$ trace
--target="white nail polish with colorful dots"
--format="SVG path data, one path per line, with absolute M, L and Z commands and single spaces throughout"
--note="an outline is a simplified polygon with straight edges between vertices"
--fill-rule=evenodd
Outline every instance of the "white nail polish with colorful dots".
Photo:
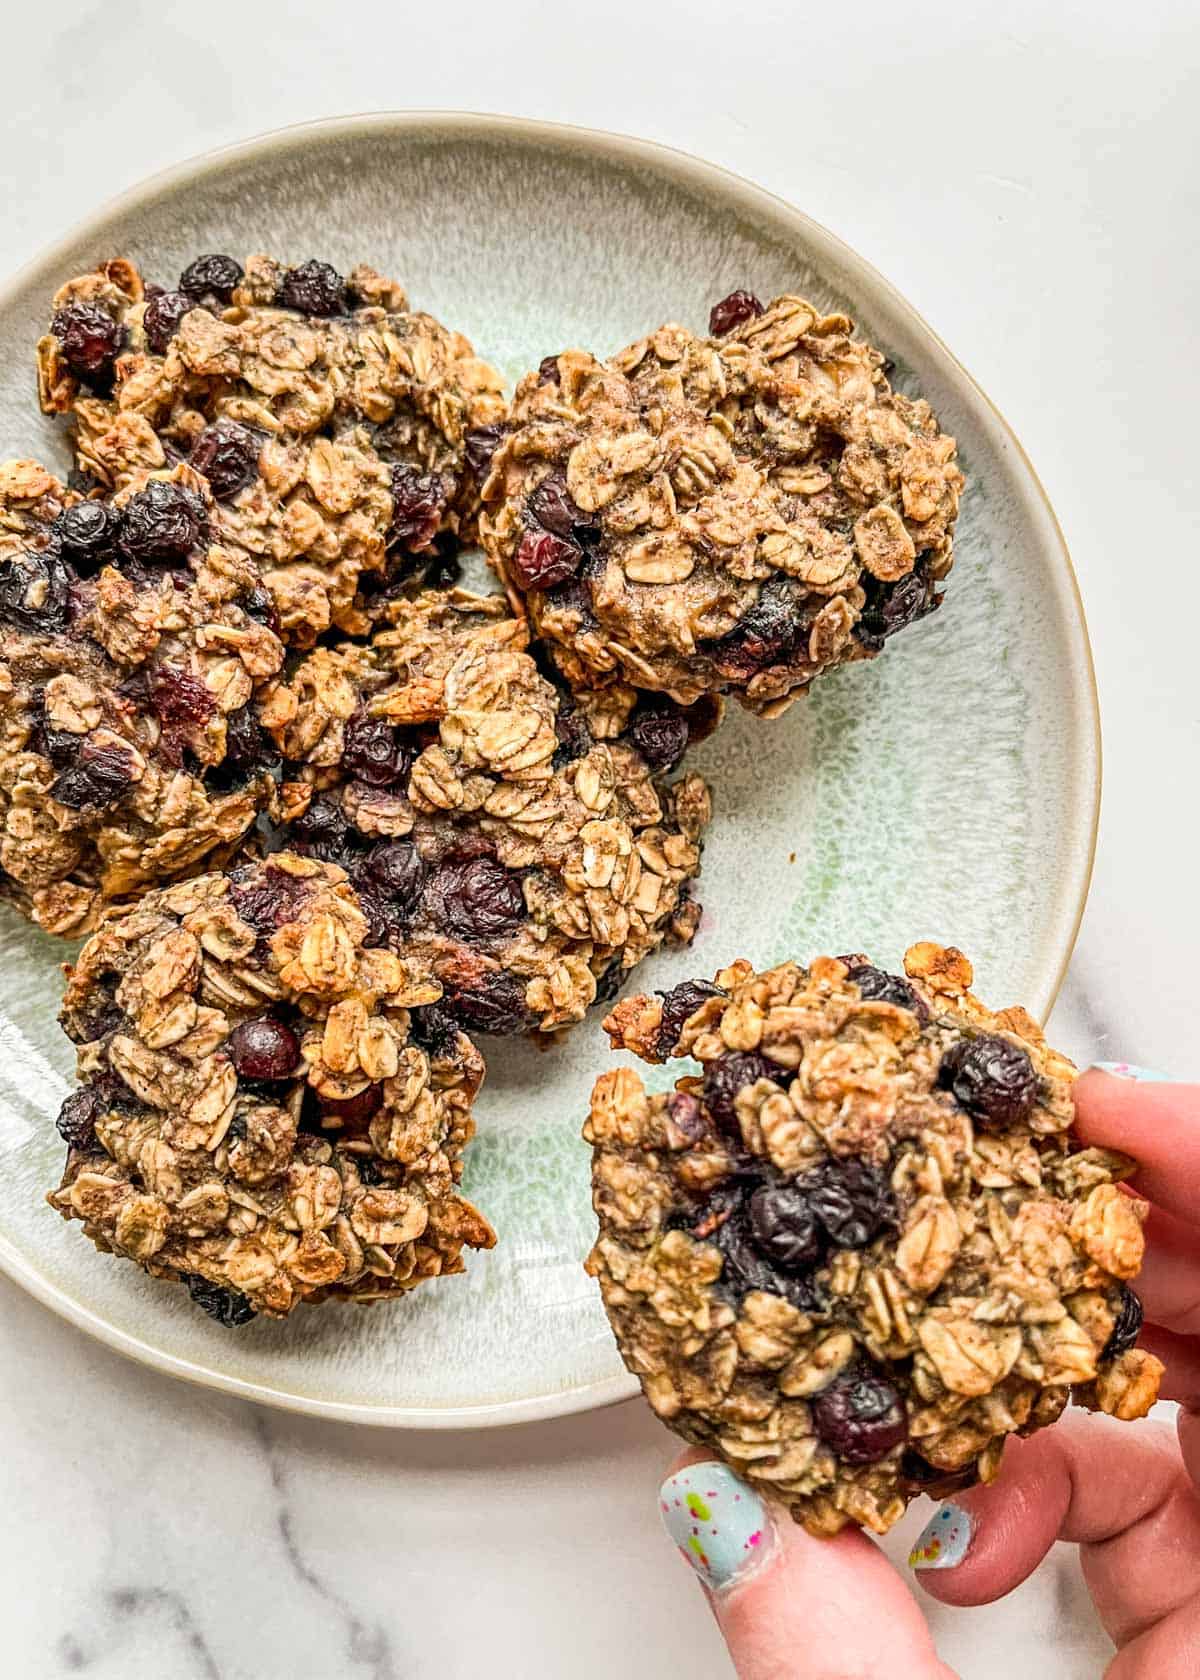
M 691 1567 L 712 1591 L 723 1591 L 736 1584 L 758 1567 L 769 1551 L 773 1538 L 770 1515 L 760 1497 L 721 1463 L 707 1462 L 685 1467 L 665 1481 L 660 1490 L 660 1511 L 665 1529 Z
M 952 1503 L 943 1503 L 921 1532 L 909 1555 L 909 1566 L 915 1570 L 936 1570 L 954 1568 L 963 1561 L 969 1548 L 971 1537 L 971 1522 L 969 1514 L 962 1508 Z

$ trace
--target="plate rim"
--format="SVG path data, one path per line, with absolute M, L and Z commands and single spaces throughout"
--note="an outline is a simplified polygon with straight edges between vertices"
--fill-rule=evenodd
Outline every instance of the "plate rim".
M 0 283 L 0 313 L 39 270 L 65 256 L 73 246 L 97 237 L 107 222 L 222 166 L 281 151 L 318 135 L 359 139 L 375 132 L 420 130 L 446 135 L 454 130 L 582 146 L 609 159 L 632 165 L 669 166 L 701 191 L 715 181 L 751 207 L 767 208 L 838 252 L 850 270 L 858 269 L 935 345 L 990 414 L 1028 476 L 1056 546 L 1073 603 L 1087 688 L 1085 709 L 1091 724 L 1083 773 L 1092 782 L 1082 857 L 1073 866 L 1076 906 L 1058 966 L 1047 993 L 1044 1012 L 1047 1016 L 1059 993 L 1078 938 L 1095 866 L 1103 777 L 1100 707 L 1093 652 L 1079 581 L 1066 538 L 1045 486 L 1012 425 L 963 363 L 902 292 L 848 242 L 787 199 L 724 167 L 670 144 L 584 126 L 473 110 L 417 109 L 352 113 L 285 125 L 187 157 L 131 184 L 36 252 Z M 514 1426 L 602 1408 L 637 1396 L 641 1386 L 629 1372 L 530 1398 L 457 1406 L 376 1406 L 300 1394 L 218 1371 L 172 1353 L 114 1325 L 29 1264 L 7 1237 L 0 1233 L 0 1270 L 25 1292 L 78 1329 L 132 1361 L 191 1384 L 285 1411 L 343 1423 L 414 1430 L 455 1430 Z

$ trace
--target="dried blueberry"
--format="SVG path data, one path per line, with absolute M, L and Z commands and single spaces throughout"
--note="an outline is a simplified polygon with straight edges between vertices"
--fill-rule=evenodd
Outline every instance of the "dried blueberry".
M 424 903 L 437 926 L 467 940 L 489 939 L 513 933 L 526 914 L 521 880 L 489 856 L 480 856 L 446 862 L 430 878 L 424 890 Z
M 62 1104 L 56 1123 L 59 1133 L 71 1148 L 90 1149 L 95 1145 L 95 1122 L 104 1111 L 104 1105 L 97 1091 L 91 1087 L 85 1087 L 69 1095 Z
M 560 473 L 552 473 L 540 481 L 528 497 L 526 505 L 529 514 L 541 528 L 563 538 L 570 538 L 576 526 L 586 524 L 586 516 L 570 496 L 565 477 Z
M 929 1008 L 913 987 L 904 979 L 870 965 L 848 965 L 848 979 L 856 985 L 865 1000 L 886 1002 L 913 1011 L 923 1023 L 930 1019 Z
M 913 1494 L 922 1493 L 932 1498 L 940 1499 L 973 1485 L 979 1480 L 975 1460 L 963 1469 L 945 1470 L 930 1463 L 911 1447 L 906 1447 L 901 1457 L 899 1471 L 905 1490 Z
M 227 501 L 236 495 L 256 475 L 260 449 L 259 439 L 247 428 L 233 421 L 221 420 L 206 428 L 194 444 L 190 458 L 192 468 L 206 478 L 214 498 L 220 501 Z
M 311 316 L 332 316 L 345 313 L 347 308 L 345 281 L 338 271 L 326 263 L 311 259 L 301 265 L 290 269 L 284 273 L 277 292 L 276 303 L 280 306 Z
M 877 1372 L 865 1367 L 856 1367 L 842 1375 L 810 1401 L 813 1423 L 820 1439 L 847 1464 L 876 1463 L 906 1439 L 907 1417 L 903 1400 L 897 1389 Z
M 864 1161 L 830 1161 L 798 1182 L 816 1217 L 835 1246 L 847 1248 L 864 1247 L 893 1218 L 894 1206 L 886 1179 L 881 1170 Z
M 254 706 L 249 702 L 225 716 L 226 731 L 225 764 L 237 770 L 269 769 L 278 763 L 279 754 L 274 744 L 261 728 Z
M 502 1036 L 509 1036 L 524 1032 L 533 1022 L 525 1003 L 523 983 L 501 969 L 484 970 L 477 979 L 450 987 L 442 1003 L 443 1011 L 467 1029 Z
M 65 510 L 55 522 L 53 529 L 75 571 L 84 576 L 91 575 L 104 561 L 112 547 L 119 524 L 119 517 L 109 504 L 88 499 Z
M 70 573 L 61 556 L 57 540 L 53 540 L 40 550 L 25 550 L 0 569 L 0 619 L 34 633 L 49 634 L 65 629 L 70 607 Z
M 436 1004 L 415 1008 L 410 1015 L 410 1032 L 412 1039 L 434 1059 L 444 1058 L 452 1054 L 456 1046 L 459 1030 L 457 1022 L 442 1008 Z
M 344 732 L 342 762 L 347 772 L 369 786 L 379 788 L 389 787 L 403 781 L 411 764 L 412 752 L 400 731 L 384 719 L 372 717 L 360 710 L 347 721 Z
M 242 1022 L 230 1033 L 225 1046 L 226 1052 L 240 1078 L 253 1081 L 276 1081 L 285 1079 L 295 1072 L 300 1061 L 300 1044 L 295 1034 L 286 1024 L 268 1017 Z
M 787 1070 L 758 1051 L 728 1051 L 706 1066 L 703 1089 L 704 1099 L 715 1121 L 735 1138 L 741 1138 L 734 1100 L 741 1090 L 761 1079 L 767 1079 L 783 1086 L 791 1077 Z
M 245 1295 L 239 1291 L 224 1288 L 205 1279 L 198 1274 L 189 1274 L 186 1278 L 189 1294 L 193 1302 L 225 1328 L 240 1327 L 255 1318 L 256 1310 Z
M 583 551 L 574 541 L 559 537 L 548 531 L 526 530 L 510 565 L 514 581 L 524 590 L 547 590 L 565 582 L 577 573 L 583 561 Z
M 146 303 L 143 316 L 143 326 L 150 349 L 157 355 L 165 355 L 170 342 L 177 332 L 184 316 L 197 307 L 197 298 L 183 291 L 163 291 Z
M 720 672 L 733 679 L 744 680 L 784 658 L 794 649 L 801 635 L 802 626 L 800 597 L 795 586 L 786 579 L 770 579 L 762 587 L 756 599 L 731 632 L 708 648 Z
M 464 439 L 464 453 L 466 464 L 478 484 L 482 484 L 489 474 L 493 456 L 507 429 L 502 423 L 473 429 L 467 432 Z
M 131 752 L 123 745 L 110 745 L 85 738 L 75 763 L 58 777 L 50 789 L 51 797 L 63 805 L 75 810 L 107 808 L 121 798 L 131 784 L 133 762 Z
M 812 1310 L 819 1305 L 818 1294 L 806 1276 L 781 1272 L 759 1249 L 743 1211 L 739 1209 L 726 1218 L 718 1217 L 710 1238 L 721 1252 L 723 1260 L 721 1283 L 739 1298 L 752 1291 L 762 1291 L 784 1297 L 801 1310 Z
M 699 1009 L 708 998 L 729 996 L 724 989 L 706 981 L 697 979 L 682 982 L 661 995 L 663 1000 L 661 1022 L 657 1038 L 656 1053 L 659 1058 L 668 1058 L 673 1054 L 683 1026 L 687 1019 Z M 777 1077 L 774 1072 L 766 1077 Z
M 291 824 L 290 839 L 294 849 L 304 855 L 344 865 L 354 854 L 357 839 L 337 804 L 328 799 L 319 797 L 312 801 L 307 810 Z
M 427 550 L 433 542 L 454 490 L 453 480 L 439 472 L 424 472 L 412 466 L 396 464 L 391 468 L 393 508 L 388 535 L 389 545 L 396 544 L 412 552 Z
M 206 516 L 203 501 L 197 493 L 180 484 L 161 480 L 151 480 L 143 489 L 132 496 L 122 511 L 119 538 L 120 548 L 132 559 L 145 562 L 176 562 L 184 558 L 200 541 L 206 529 Z
M 935 592 L 932 582 L 919 567 L 893 583 L 883 584 L 864 572 L 861 583 L 867 598 L 856 631 L 859 642 L 876 652 L 888 637 L 924 616 L 940 605 L 942 597 Z
M 419 897 L 426 877 L 426 867 L 417 849 L 410 841 L 397 840 L 376 846 L 369 854 L 365 871 L 373 886 L 402 911 L 412 910 Z
M 230 302 L 232 292 L 244 278 L 244 268 L 234 259 L 225 254 L 202 254 L 185 268 L 179 278 L 179 290 L 200 297 L 211 297 L 225 305 Z
M 710 313 L 709 330 L 712 336 L 722 336 L 736 329 L 747 321 L 763 314 L 764 306 L 756 296 L 746 290 L 735 290 L 713 306 Z
M 559 745 L 554 755 L 552 768 L 558 770 L 582 757 L 591 750 L 593 743 L 591 732 L 584 714 L 575 706 L 565 703 L 560 706 L 555 723 L 555 731 Z
M 1142 1302 L 1138 1296 L 1128 1285 L 1121 1284 L 1121 1304 L 1112 1330 L 1101 1355 L 1101 1360 L 1114 1360 L 1127 1351 L 1135 1344 L 1142 1327 L 1144 1314 Z
M 687 720 L 679 710 L 669 702 L 650 701 L 640 705 L 626 731 L 626 737 L 637 750 L 653 772 L 666 772 L 675 768 L 682 758 L 688 745 L 689 731 Z
M 773 1264 L 789 1271 L 801 1272 L 809 1268 L 820 1258 L 822 1250 L 821 1232 L 812 1205 L 802 1189 L 795 1185 L 762 1185 L 750 1199 L 750 1222 L 756 1246 Z
M 242 609 L 249 617 L 264 624 L 278 635 L 280 625 L 271 595 L 262 585 L 256 584 L 241 598 Z
M 107 386 L 111 381 L 114 360 L 125 341 L 125 330 L 101 304 L 77 302 L 66 305 L 55 313 L 50 330 L 59 341 L 64 359 L 78 379 L 95 386 Z
M 937 1079 L 983 1130 L 1005 1130 L 1027 1121 L 1038 1101 L 1039 1081 L 1028 1052 L 1010 1040 L 995 1034 L 983 1034 L 954 1042 L 943 1055 Z

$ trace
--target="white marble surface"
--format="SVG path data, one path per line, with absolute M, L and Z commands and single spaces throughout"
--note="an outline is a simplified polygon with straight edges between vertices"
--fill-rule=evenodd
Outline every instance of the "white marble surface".
M 867 0 L 847 9 L 762 0 L 749 10 L 711 0 L 620 0 L 586 11 L 529 0 L 424 8 L 386 3 L 135 0 L 120 8 L 62 0 L 6 15 L 7 210 L 0 233 L 0 271 L 8 272 L 102 198 L 171 161 L 273 126 L 350 111 L 416 105 L 511 111 L 639 133 L 703 154 L 780 192 L 844 235 L 907 293 L 1009 416 L 1045 481 L 1073 550 L 1092 626 L 1105 722 L 1106 798 L 1093 892 L 1075 960 L 1052 1024 L 1057 1039 L 1079 1059 L 1120 1056 L 1181 1072 L 1200 1072 L 1189 968 L 1200 949 L 1200 898 L 1195 887 L 1199 592 L 1195 579 L 1197 337 L 1199 20 L 1191 3 L 1011 0 L 1006 6 Z M 542 1680 L 642 1673 L 709 1680 L 731 1671 L 694 1586 L 658 1531 L 653 1490 L 671 1443 L 639 1405 L 532 1429 L 458 1436 L 384 1434 L 293 1419 L 175 1385 L 94 1346 L 0 1280 L 0 1568 L 5 1604 L 4 1674 L 27 1680 L 82 1674 L 93 1680 L 419 1680 L 495 1674 Z M 1027 1672 L 1051 1680 L 1098 1676 L 1108 1648 L 1090 1615 L 1072 1556 L 1064 1553 L 1003 1607 L 937 1615 L 939 1647 L 967 1680 Z

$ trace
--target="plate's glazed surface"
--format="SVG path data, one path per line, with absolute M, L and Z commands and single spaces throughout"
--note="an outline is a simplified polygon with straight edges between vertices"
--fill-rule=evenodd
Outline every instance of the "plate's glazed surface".
M 892 966 L 912 939 L 933 936 L 968 950 L 985 1001 L 1048 1010 L 1070 951 L 1090 872 L 1099 782 L 1099 748 L 1090 655 L 1070 563 L 1038 482 L 1003 420 L 914 312 L 866 263 L 795 210 L 707 165 L 636 141 L 504 119 L 420 114 L 353 119 L 288 131 L 183 167 L 136 190 L 27 269 L 0 297 L 0 456 L 35 455 L 66 468 L 64 442 L 36 410 L 32 356 L 51 292 L 68 276 L 120 252 L 164 282 L 200 250 L 367 262 L 404 280 L 414 304 L 466 332 L 511 380 L 548 353 L 575 344 L 606 354 L 668 317 L 702 328 L 711 302 L 740 285 L 766 297 L 788 289 L 844 311 L 897 362 L 896 382 L 930 397 L 969 474 L 954 569 L 943 611 L 895 640 L 880 660 L 835 673 L 774 725 L 734 712 L 695 764 L 714 781 L 716 811 L 701 884 L 706 915 L 692 951 L 659 955 L 641 977 L 659 988 L 744 954 L 759 967 L 792 955 L 863 948 Z M 72 1052 L 55 1025 L 63 948 L 0 906 L 0 1135 L 5 1193 L 0 1209 L 0 1265 L 48 1304 L 119 1349 L 172 1372 L 268 1402 L 357 1421 L 427 1427 L 518 1421 L 603 1403 L 631 1392 L 581 1260 L 592 1236 L 587 1153 L 578 1136 L 592 1076 L 608 1057 L 598 1015 L 546 1053 L 520 1042 L 493 1045 L 466 1187 L 502 1235 L 497 1250 L 474 1259 L 468 1276 L 427 1286 L 394 1307 L 302 1310 L 290 1322 L 223 1331 L 192 1307 L 184 1295 L 95 1250 L 43 1204 L 63 1155 L 51 1121 L 65 1091 Z

